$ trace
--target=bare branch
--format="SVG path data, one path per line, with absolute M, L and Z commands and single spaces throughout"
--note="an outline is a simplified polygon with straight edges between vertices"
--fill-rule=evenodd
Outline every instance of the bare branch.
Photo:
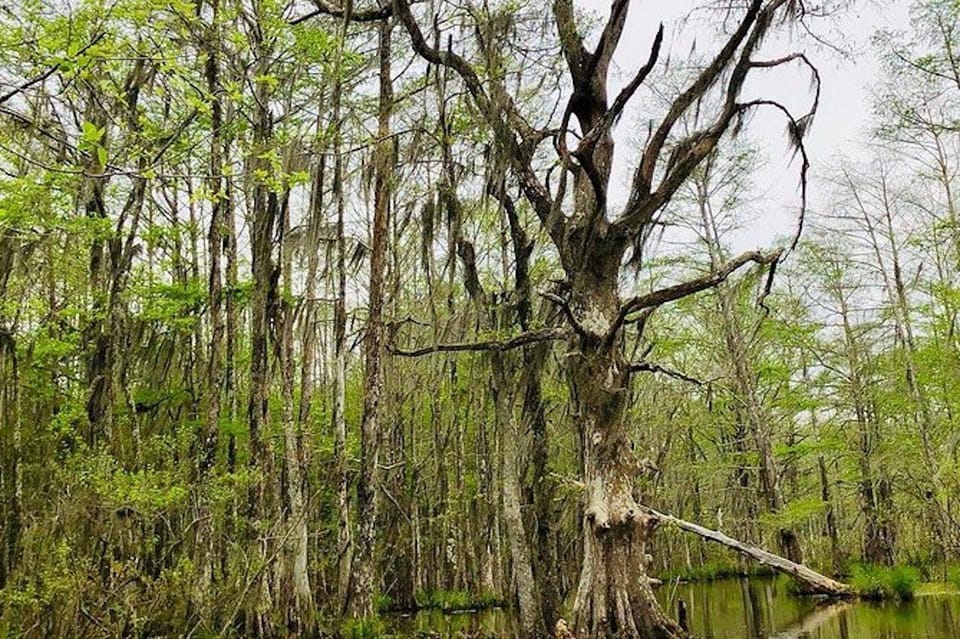
M 678 371 L 673 370 L 660 365 L 649 362 L 639 362 L 630 364 L 629 369 L 630 373 L 643 372 L 660 373 L 679 380 L 693 384 L 697 386 L 703 386 L 705 383 L 698 379 Z
M 716 286 L 724 281 L 734 272 L 747 264 L 769 265 L 778 261 L 782 255 L 784 249 L 778 249 L 766 254 L 757 251 L 751 251 L 743 253 L 722 265 L 714 272 L 708 275 L 657 290 L 650 293 L 632 298 L 621 306 L 617 319 L 608 331 L 607 342 L 612 342 L 617 332 L 631 313 L 646 309 L 658 307 L 666 303 L 678 300 Z
M 539 292 L 540 296 L 552 302 L 559 307 L 575 332 L 582 337 L 586 337 L 588 333 L 576 319 L 566 300 L 556 294 L 544 292 Z
M 605 118 L 611 126 L 620 115 L 628 102 L 645 80 L 656 64 L 658 60 L 662 45 L 664 33 L 664 27 L 662 22 L 659 27 L 646 62 L 638 71 L 630 83 L 621 90 L 607 114 Z
M 795 250 L 803 231 L 807 205 L 808 175 L 810 164 L 804 140 L 805 133 L 809 130 L 809 126 L 815 111 L 811 110 L 808 114 L 796 120 L 787 108 L 778 102 L 771 100 L 754 100 L 740 105 L 741 110 L 748 110 L 755 107 L 768 106 L 779 110 L 788 120 L 787 132 L 790 143 L 795 150 L 801 157 L 800 186 L 801 203 L 796 230 L 788 250 L 790 252 Z
M 374 9 L 360 10 L 353 9 L 349 10 L 342 7 L 334 6 L 324 0 L 313 0 L 317 8 L 308 13 L 290 20 L 289 25 L 298 25 L 320 15 L 324 15 L 343 19 L 345 15 L 350 22 L 374 22 L 386 19 L 393 15 L 393 7 L 389 4 Z
M 553 7 L 554 20 L 557 26 L 561 47 L 571 73 L 572 77 L 581 77 L 589 55 L 583 44 L 582 38 L 577 30 L 572 0 L 554 0 Z
M 438 344 L 411 350 L 401 349 L 392 344 L 387 347 L 390 354 L 407 357 L 416 357 L 443 352 L 466 352 L 489 351 L 501 352 L 540 342 L 562 340 L 569 337 L 569 332 L 565 330 L 556 328 L 549 328 L 523 333 L 510 339 L 503 341 L 492 340 L 475 342 Z
M 590 157 L 598 140 L 609 132 L 620 116 L 629 101 L 648 76 L 658 60 L 662 45 L 664 32 L 663 24 L 661 23 L 655 37 L 647 60 L 628 85 L 623 88 L 614 101 L 613 105 L 609 108 L 599 122 L 588 132 L 584 136 L 574 154 L 579 158 Z M 566 121 L 569 117 L 570 107 L 569 105 L 564 124 L 560 134 L 565 133 Z
M 761 11 L 762 0 L 752 0 L 748 10 L 735 31 L 725 45 L 691 85 L 673 102 L 667 114 L 654 133 L 645 150 L 635 176 L 631 200 L 641 195 L 647 194 L 651 191 L 656 164 L 673 127 L 687 109 L 706 93 L 709 88 L 718 80 L 723 71 L 732 60 L 737 50 L 746 38 Z

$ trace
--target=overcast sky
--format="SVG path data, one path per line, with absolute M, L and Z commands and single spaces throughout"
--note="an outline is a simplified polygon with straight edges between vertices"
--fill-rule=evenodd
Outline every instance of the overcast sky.
M 822 79 L 821 102 L 807 142 L 814 177 L 828 175 L 840 154 L 861 158 L 866 151 L 863 147 L 871 121 L 872 102 L 870 92 L 879 77 L 878 61 L 869 41 L 879 28 L 900 30 L 907 29 L 910 1 L 897 0 L 883 5 L 861 1 L 837 16 L 812 22 L 818 35 L 850 53 L 845 57 L 804 37 L 770 39 L 764 46 L 762 57 L 770 59 L 795 51 L 805 51 L 818 68 Z M 758 114 L 750 123 L 751 137 L 760 145 L 767 162 L 757 181 L 758 189 L 765 194 L 755 204 L 763 210 L 759 219 L 730 240 L 735 249 L 752 248 L 773 243 L 774 238 L 793 233 L 799 202 L 798 187 L 799 161 L 790 166 L 783 118 L 770 112 Z M 709 44 L 710 34 L 716 32 L 717 14 L 690 11 L 703 2 L 688 0 L 647 0 L 633 3 L 620 47 L 614 60 L 623 82 L 646 60 L 658 23 L 664 21 L 666 28 L 662 60 L 680 61 L 689 56 L 693 38 L 697 37 L 697 50 L 703 54 L 717 50 Z M 744 90 L 748 97 L 771 97 L 781 101 L 800 115 L 808 111 L 812 96 L 810 73 L 797 63 L 774 71 L 758 73 Z M 624 140 L 631 132 L 626 115 L 620 129 L 617 162 L 619 187 L 612 196 L 621 198 L 625 196 L 627 176 L 636 154 Z M 813 208 L 824 206 L 829 198 L 822 181 L 815 179 L 811 185 L 810 204 Z M 581 6 L 606 14 L 608 0 L 581 0 Z M 638 108 L 632 115 L 634 124 L 644 121 L 643 113 Z

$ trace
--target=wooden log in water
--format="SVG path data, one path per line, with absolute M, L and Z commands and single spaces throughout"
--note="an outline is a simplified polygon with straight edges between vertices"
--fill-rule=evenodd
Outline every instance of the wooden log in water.
M 797 563 L 758 547 L 747 544 L 718 531 L 710 529 L 646 507 L 648 513 L 663 522 L 672 524 L 684 531 L 690 532 L 708 540 L 733 549 L 777 571 L 792 577 L 804 585 L 810 594 L 819 594 L 842 598 L 851 598 L 856 596 L 855 590 L 848 585 L 821 574 L 802 564 Z

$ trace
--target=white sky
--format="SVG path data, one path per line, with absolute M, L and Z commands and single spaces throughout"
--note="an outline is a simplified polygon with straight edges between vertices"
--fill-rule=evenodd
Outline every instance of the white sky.
M 764 46 L 762 58 L 773 59 L 794 51 L 804 51 L 820 71 L 822 83 L 821 103 L 806 143 L 811 163 L 810 209 L 825 206 L 828 200 L 818 176 L 828 175 L 840 155 L 859 157 L 866 152 L 862 144 L 871 123 L 872 103 L 870 91 L 879 79 L 879 65 L 869 41 L 879 28 L 899 30 L 907 29 L 910 1 L 898 0 L 882 5 L 861 0 L 835 17 L 813 21 L 817 35 L 851 53 L 847 58 L 804 37 L 770 39 Z M 763 198 L 755 202 L 760 216 L 737 237 L 729 238 L 735 250 L 773 244 L 775 238 L 793 234 L 799 205 L 799 160 L 790 166 L 783 118 L 772 111 L 755 115 L 748 129 L 751 139 L 758 142 L 767 161 L 756 181 Z M 693 36 L 699 38 L 697 50 L 703 54 L 717 50 L 705 41 L 716 28 L 709 20 L 718 20 L 717 14 L 695 13 L 685 23 L 682 19 L 703 0 L 633 1 L 620 47 L 614 59 L 622 83 L 646 60 L 657 26 L 662 19 L 666 27 L 661 60 L 681 61 L 689 55 Z M 800 115 L 808 110 L 812 95 L 809 72 L 796 64 L 773 71 L 760 73 L 744 88 L 747 96 L 776 98 Z M 612 194 L 615 199 L 625 198 L 626 184 L 637 152 L 626 144 L 632 122 L 644 121 L 640 110 L 625 116 L 620 127 L 616 170 L 619 189 Z M 609 0 L 580 0 L 579 6 L 607 16 Z

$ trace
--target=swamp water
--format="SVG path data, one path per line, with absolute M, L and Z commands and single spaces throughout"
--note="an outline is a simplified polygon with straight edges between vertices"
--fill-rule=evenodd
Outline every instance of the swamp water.
M 675 616 L 678 598 L 685 602 L 691 630 L 700 639 L 960 639 L 960 595 L 935 595 L 921 596 L 910 602 L 872 603 L 868 602 L 819 604 L 816 600 L 791 596 L 788 591 L 788 580 L 781 578 L 744 578 L 692 584 L 665 584 L 658 589 L 658 599 Z M 485 638 L 514 636 L 514 621 L 508 611 L 489 610 L 476 613 L 446 614 L 436 611 L 424 611 L 412 617 L 394 617 L 388 621 L 391 631 L 400 637 Z

